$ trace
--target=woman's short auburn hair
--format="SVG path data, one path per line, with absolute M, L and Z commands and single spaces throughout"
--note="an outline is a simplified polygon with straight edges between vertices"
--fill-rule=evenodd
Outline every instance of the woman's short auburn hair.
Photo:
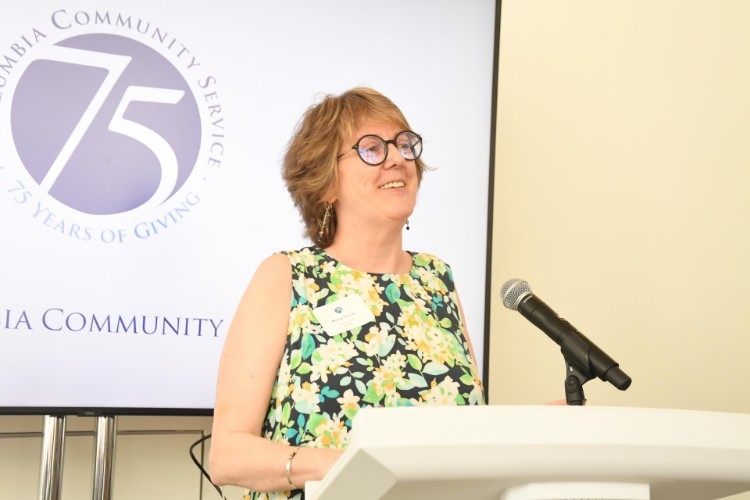
M 366 118 L 392 123 L 404 130 L 409 130 L 410 126 L 400 109 L 387 97 L 370 88 L 357 87 L 338 95 L 325 95 L 320 102 L 311 106 L 303 115 L 289 143 L 283 162 L 283 178 L 294 203 L 299 210 L 306 229 L 304 234 L 322 249 L 332 244 L 336 229 L 336 218 L 332 208 L 324 228 L 322 223 L 329 200 L 338 182 L 337 163 L 343 141 L 350 140 L 358 127 Z M 417 178 L 420 182 L 426 166 L 421 159 L 416 159 Z

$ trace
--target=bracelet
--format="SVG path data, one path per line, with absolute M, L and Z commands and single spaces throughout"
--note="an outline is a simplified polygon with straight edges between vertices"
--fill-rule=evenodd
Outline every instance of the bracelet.
M 291 477 L 291 469 L 292 461 L 300 449 L 299 445 L 297 448 L 295 448 L 289 456 L 285 466 L 286 476 L 288 482 L 292 489 L 301 489 L 293 483 Z

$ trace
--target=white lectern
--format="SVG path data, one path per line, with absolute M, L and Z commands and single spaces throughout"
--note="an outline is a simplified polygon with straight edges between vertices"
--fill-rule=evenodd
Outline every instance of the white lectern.
M 542 500 L 577 499 L 656 500 L 700 500 L 715 499 L 750 490 L 750 415 L 674 410 L 549 406 L 486 406 L 482 407 L 429 407 L 364 409 L 357 415 L 349 448 L 323 481 L 306 484 L 306 500 L 445 499 Z

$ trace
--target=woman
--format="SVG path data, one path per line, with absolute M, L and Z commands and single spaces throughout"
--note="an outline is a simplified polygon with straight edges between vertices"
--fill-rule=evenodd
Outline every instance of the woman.
M 239 485 L 253 490 L 250 498 L 303 498 L 302 487 L 307 480 L 321 480 L 346 447 L 353 418 L 361 407 L 431 404 L 482 404 L 483 392 L 449 267 L 437 257 L 402 250 L 402 232 L 414 208 L 425 165 L 421 162 L 422 140 L 410 127 L 400 110 L 385 96 L 369 88 L 355 88 L 339 96 L 328 96 L 305 112 L 284 158 L 283 176 L 315 246 L 273 255 L 261 263 L 242 298 L 228 335 L 220 363 L 210 462 L 214 483 Z

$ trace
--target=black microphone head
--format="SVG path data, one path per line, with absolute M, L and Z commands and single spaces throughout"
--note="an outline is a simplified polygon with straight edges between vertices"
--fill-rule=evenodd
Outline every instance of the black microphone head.
M 529 285 L 526 281 L 519 279 L 510 279 L 503 284 L 501 288 L 501 296 L 505 307 L 512 310 L 517 310 L 519 304 L 522 298 L 532 292 Z

